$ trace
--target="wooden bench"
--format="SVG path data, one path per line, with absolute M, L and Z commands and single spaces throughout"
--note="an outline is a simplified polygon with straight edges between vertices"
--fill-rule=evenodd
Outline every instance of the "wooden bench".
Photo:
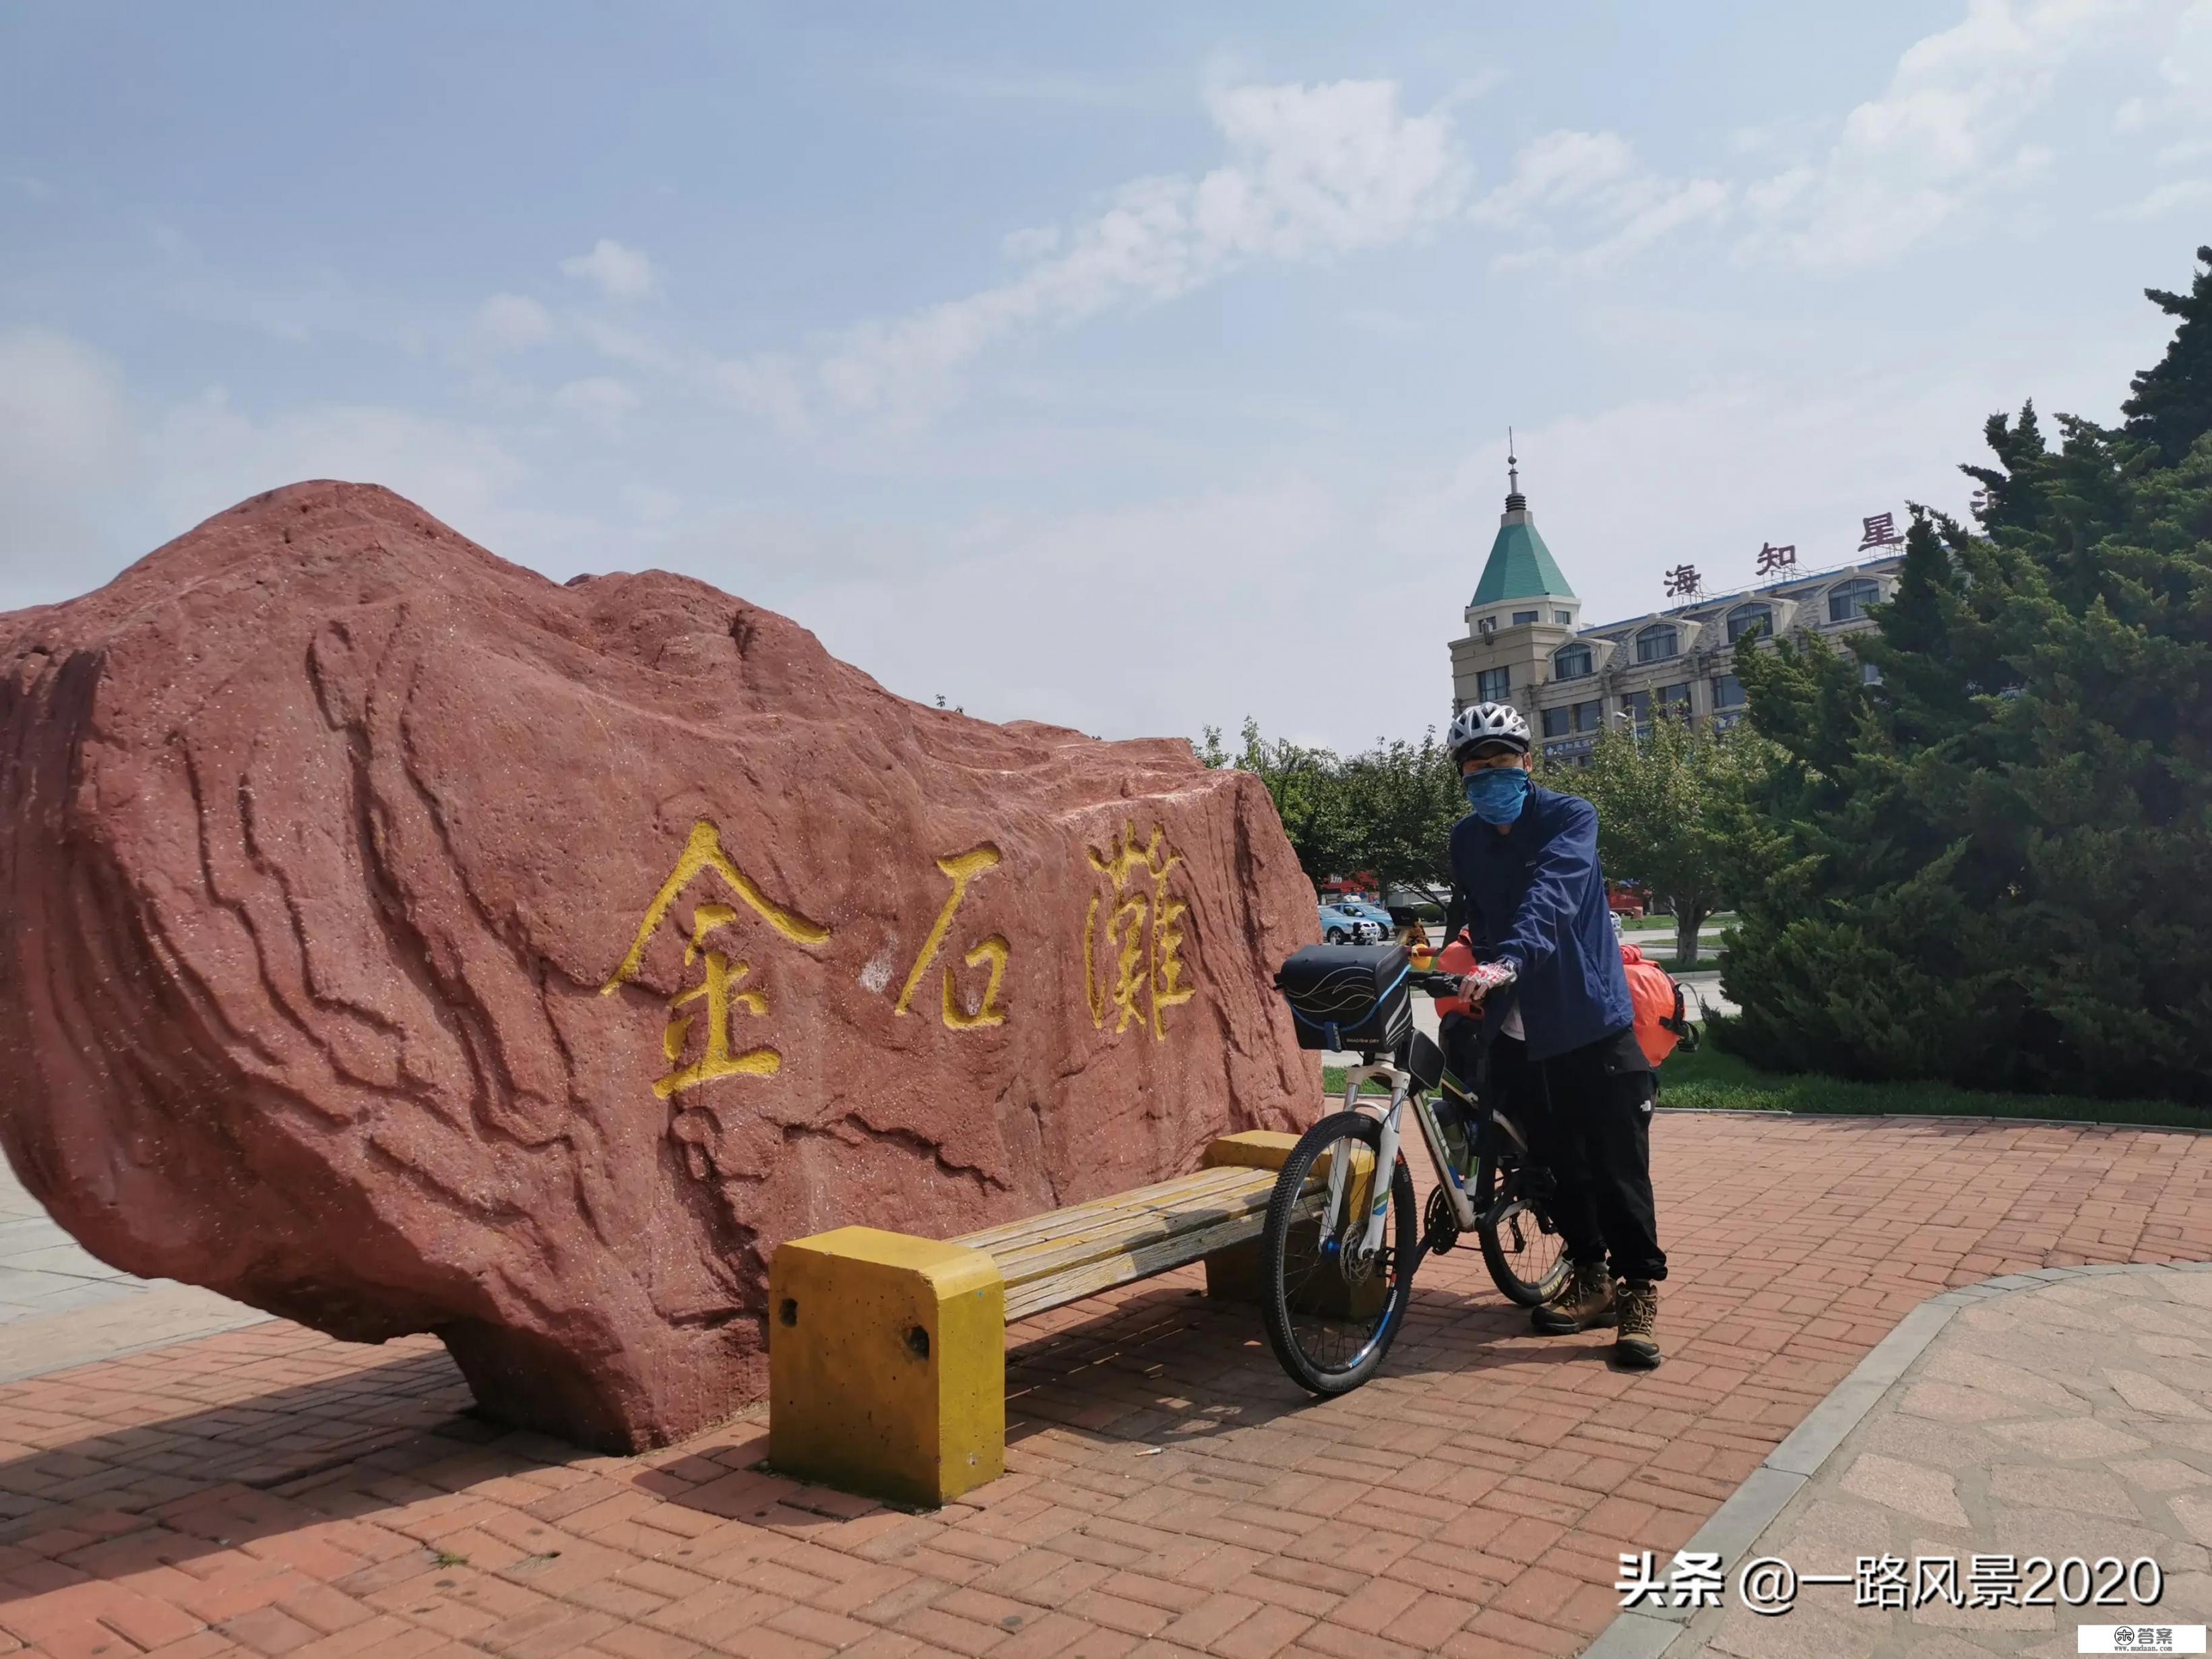
M 781 1472 L 853 1491 L 910 1503 L 939 1504 L 1004 1472 L 1006 1324 L 1192 1261 L 1206 1261 L 1210 1294 L 1249 1297 L 1256 1291 L 1256 1244 L 1278 1172 L 1297 1137 L 1278 1132 L 1251 1132 L 1216 1139 L 1197 1173 L 942 1242 L 849 1226 L 782 1244 L 770 1265 L 770 1463 Z

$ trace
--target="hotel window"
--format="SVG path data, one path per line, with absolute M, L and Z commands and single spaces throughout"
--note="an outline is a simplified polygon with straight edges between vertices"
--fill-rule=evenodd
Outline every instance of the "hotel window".
M 1638 663 L 1646 663 L 1670 659 L 1679 653 L 1679 636 L 1676 629 L 1670 625 L 1658 625 L 1645 629 L 1637 636 L 1636 656 Z
M 1565 647 L 1554 653 L 1554 679 L 1569 680 L 1588 677 L 1593 671 L 1593 653 L 1589 646 L 1577 644 Z
M 1875 602 L 1878 594 L 1878 585 L 1872 580 L 1862 579 L 1839 584 L 1830 591 L 1828 597 L 1828 612 L 1831 623 L 1838 623 L 1860 618 L 1865 615 L 1867 605 Z
M 1574 730 L 1577 732 L 1595 732 L 1601 726 L 1602 701 L 1595 699 L 1573 705 L 1572 711 Z
M 1744 633 L 1755 627 L 1760 628 L 1770 638 L 1774 631 L 1772 610 L 1766 605 L 1747 605 L 1737 607 L 1728 613 L 1726 623 L 1726 635 L 1728 642 L 1732 645 L 1737 642 Z
M 1623 711 L 1639 730 L 1648 729 L 1651 718 L 1651 696 L 1648 691 L 1637 691 L 1624 695 L 1622 699 Z
M 1660 687 L 1657 695 L 1657 701 L 1662 711 L 1677 712 L 1687 715 L 1690 705 L 1690 688 L 1687 682 Z
M 1716 677 L 1712 684 L 1713 707 L 1717 711 L 1743 707 L 1747 696 L 1738 677 L 1732 673 L 1724 673 Z
M 1515 611 L 1511 617 L 1511 624 L 1516 626 L 1535 623 L 1539 621 L 1540 612 L 1535 611 Z
M 1542 712 L 1543 735 L 1548 738 L 1565 737 L 1569 734 L 1571 727 L 1571 710 L 1564 706 L 1544 708 Z
M 1504 702 L 1510 691 L 1510 669 L 1505 667 L 1479 671 L 1477 678 L 1477 702 Z

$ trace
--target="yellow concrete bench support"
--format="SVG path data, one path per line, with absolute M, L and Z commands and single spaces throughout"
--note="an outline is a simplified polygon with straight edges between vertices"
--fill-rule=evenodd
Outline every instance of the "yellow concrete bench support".
M 1251 1261 L 1276 1175 L 1297 1137 L 1258 1130 L 1217 1139 L 1195 1174 L 941 1243 L 856 1225 L 785 1243 L 770 1264 L 770 1463 L 786 1474 L 899 1502 L 939 1504 L 1004 1473 L 1006 1323 L 1203 1258 L 1214 1295 L 1250 1295 L 1255 1281 Z

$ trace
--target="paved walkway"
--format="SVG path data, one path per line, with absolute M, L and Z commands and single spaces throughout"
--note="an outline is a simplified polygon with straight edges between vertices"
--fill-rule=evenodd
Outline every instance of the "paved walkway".
M 1620 1552 L 1677 1549 L 1905 1311 L 1942 1286 L 2046 1263 L 2212 1257 L 2212 1137 L 2070 1126 L 1663 1114 L 1655 1131 L 1656 1176 L 1674 1267 L 1663 1308 L 1668 1365 L 1640 1378 L 1607 1370 L 1600 1339 L 1534 1339 L 1463 1249 L 1424 1267 L 1408 1326 L 1382 1377 L 1341 1401 L 1309 1403 L 1278 1372 L 1249 1310 L 1207 1304 L 1186 1271 L 1018 1326 L 1010 1356 L 1011 1475 L 937 1513 L 909 1515 L 763 1472 L 764 1426 L 742 1420 L 646 1459 L 598 1458 L 477 1421 L 445 1355 L 427 1340 L 351 1348 L 275 1322 L 0 1388 L 0 1650 L 18 1641 L 56 1659 L 206 1659 L 232 1652 L 326 1659 L 489 1652 L 525 1659 L 688 1659 L 707 1651 L 735 1656 L 1516 1656 L 1575 1653 L 1613 1618 Z
M 1847 1575 L 1844 1585 L 1801 1585 L 1790 1612 L 1763 1615 L 1743 1608 L 1731 1585 L 1724 1609 L 1700 1615 L 1666 1651 L 1667 1659 L 1711 1654 L 1747 1659 L 1869 1659 L 1877 1653 L 1922 1659 L 1978 1659 L 1987 1654 L 2074 1655 L 2076 1626 L 2212 1622 L 2212 1274 L 2145 1267 L 2010 1290 L 1960 1308 L 1741 1556 L 1778 1558 L 1801 1574 Z M 2155 1602 L 2142 1606 L 2121 1568 L 2156 1562 Z M 2052 1562 L 2039 1589 L 2004 1570 L 2036 1556 Z M 1860 1559 L 1891 1563 L 1858 1581 Z M 2142 1572 L 2134 1590 L 2150 1595 L 2154 1576 Z M 1997 1558 L 1977 1581 L 1974 1558 Z M 2108 1606 L 2073 1605 L 2103 1593 Z
M 269 1316 L 195 1286 L 132 1278 L 91 1256 L 45 1213 L 0 1157 L 0 1382 L 150 1346 L 258 1322 Z

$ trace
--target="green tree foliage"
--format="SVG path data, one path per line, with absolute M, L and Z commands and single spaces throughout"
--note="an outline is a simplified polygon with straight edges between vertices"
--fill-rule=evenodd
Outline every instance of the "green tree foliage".
M 1643 885 L 1667 902 L 1676 920 L 1678 962 L 1696 957 L 1699 929 L 1710 915 L 1735 902 L 1751 878 L 1778 855 L 1784 838 L 1752 805 L 1770 764 L 1768 745 L 1741 727 L 1717 734 L 1676 718 L 1662 717 L 1640 736 L 1618 726 L 1600 734 L 1588 769 L 1547 769 L 1546 786 L 1586 798 L 1598 809 L 1601 863 L 1609 878 Z
M 1420 741 L 1379 740 L 1374 748 L 1350 757 L 1263 736 L 1255 720 L 1245 720 L 1241 750 L 1233 755 L 1224 745 L 1218 727 L 1206 727 L 1194 750 L 1210 766 L 1232 765 L 1259 776 L 1268 788 L 1303 868 L 1316 882 L 1361 872 L 1371 872 L 1386 890 L 1401 886 L 1422 892 L 1441 906 L 1449 889 L 1448 844 L 1451 827 L 1465 811 L 1455 771 L 1431 728 Z
M 1966 467 L 1989 490 L 1977 531 L 1916 508 L 1897 594 L 1844 653 L 1811 641 L 1739 653 L 1753 725 L 1783 752 L 1759 801 L 1782 844 L 1742 911 L 1726 984 L 1743 1013 L 1721 1028 L 1722 1041 L 1766 1066 L 1870 1078 L 1939 1077 L 1974 1087 L 2212 1099 L 2212 272 L 2187 297 L 2151 295 L 2184 321 L 2163 362 L 2136 378 L 2123 428 L 2062 417 L 2054 448 L 2031 407 L 1986 428 L 1997 465 Z

